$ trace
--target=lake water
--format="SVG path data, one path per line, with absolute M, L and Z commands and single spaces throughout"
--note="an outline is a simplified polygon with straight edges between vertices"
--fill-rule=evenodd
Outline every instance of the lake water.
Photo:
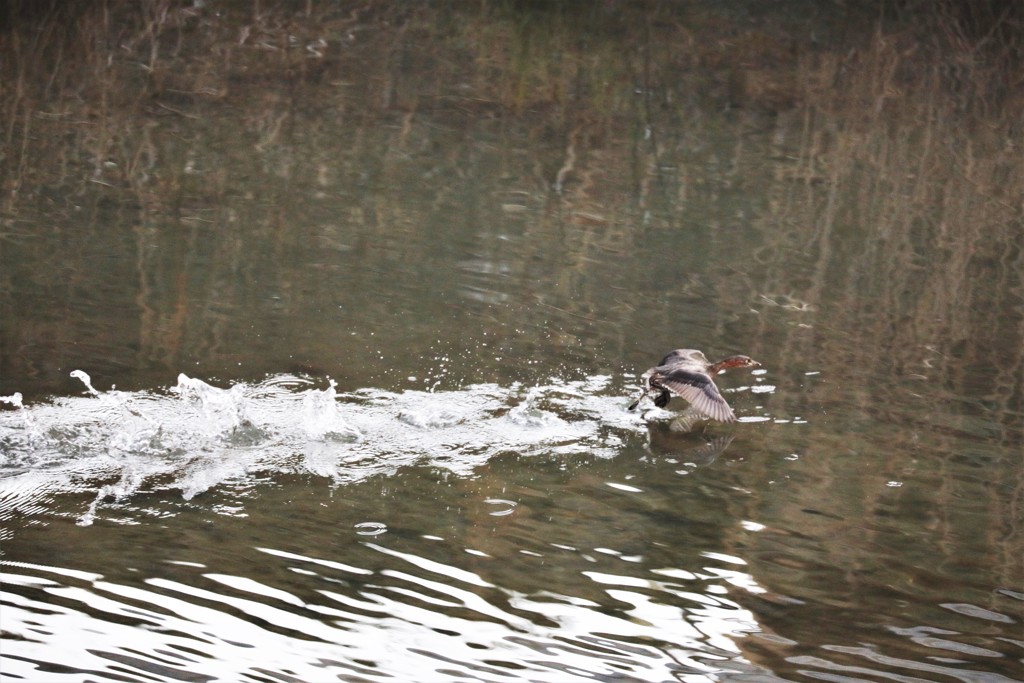
M 995 683 L 1024 680 L 1024 170 L 1016 145 L 1024 126 L 1014 100 L 980 62 L 951 81 L 904 24 L 880 29 L 872 12 L 804 4 L 649 5 L 369 6 L 215 2 L 80 15 L 66 43 L 11 42 L 53 18 L 26 15 L 2 36 L 18 63 L 16 97 L 6 104 L 5 208 L 0 233 L 0 679 L 7 681 L 953 681 Z M 682 428 L 679 398 L 666 411 L 628 412 L 639 374 L 675 347 L 701 348 L 712 360 L 744 352 L 763 366 L 723 373 L 717 381 L 740 421 Z M 91 30 L 115 47 L 98 51 Z

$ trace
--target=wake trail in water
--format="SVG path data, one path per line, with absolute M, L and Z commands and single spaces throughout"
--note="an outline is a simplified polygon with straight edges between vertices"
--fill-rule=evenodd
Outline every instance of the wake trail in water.
M 429 464 L 465 475 L 499 453 L 583 453 L 610 458 L 619 452 L 625 434 L 644 432 L 644 423 L 625 410 L 621 392 L 607 393 L 613 379 L 604 375 L 577 381 L 553 380 L 542 386 L 478 384 L 451 391 L 386 391 L 370 388 L 340 394 L 333 379 L 325 389 L 307 378 L 282 374 L 254 384 L 240 383 L 224 389 L 181 373 L 176 385 L 163 392 L 97 391 L 85 371 L 71 373 L 86 386 L 86 396 L 58 398 L 49 403 L 24 406 L 20 395 L 0 398 L 16 409 L 0 412 L 0 511 L 23 508 L 60 492 L 95 492 L 95 496 L 76 522 L 92 524 L 99 510 L 141 492 L 178 491 L 186 501 L 218 485 L 243 483 L 256 476 L 275 473 L 306 473 L 345 484 L 412 464 Z

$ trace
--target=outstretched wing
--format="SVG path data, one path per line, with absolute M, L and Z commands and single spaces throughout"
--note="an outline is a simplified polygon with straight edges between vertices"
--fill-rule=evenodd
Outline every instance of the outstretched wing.
M 693 407 L 714 420 L 725 422 L 734 422 L 736 418 L 732 410 L 712 380 L 706 375 L 681 369 L 675 369 L 663 374 L 659 374 L 651 378 L 651 383 L 669 390 L 690 402 Z

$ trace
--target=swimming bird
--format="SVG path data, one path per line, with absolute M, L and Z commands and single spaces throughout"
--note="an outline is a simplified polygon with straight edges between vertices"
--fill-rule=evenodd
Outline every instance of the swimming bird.
M 736 420 L 735 414 L 721 394 L 712 378 L 724 369 L 738 367 L 759 367 L 759 363 L 744 355 L 734 355 L 712 364 L 701 351 L 693 349 L 677 349 L 668 353 L 657 366 L 649 369 L 641 377 L 642 388 L 639 396 L 628 408 L 633 411 L 646 396 L 652 397 L 656 406 L 662 408 L 667 405 L 673 394 L 684 398 L 697 410 L 713 420 L 724 422 L 732 422 Z

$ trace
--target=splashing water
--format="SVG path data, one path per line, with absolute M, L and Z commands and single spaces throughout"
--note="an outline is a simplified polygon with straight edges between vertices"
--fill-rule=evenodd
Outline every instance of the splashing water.
M 0 396 L 0 402 L 8 403 L 16 408 L 20 409 L 24 407 L 22 402 L 23 398 L 22 394 L 20 392 L 16 392 L 16 393 L 10 396 Z
M 309 379 L 282 374 L 255 384 L 240 383 L 224 389 L 181 373 L 176 385 L 163 392 L 99 391 L 84 371 L 70 373 L 84 384 L 86 396 L 58 398 L 47 404 L 24 406 L 20 394 L 0 398 L 18 410 L 0 412 L 0 494 L 17 497 L 17 491 L 93 491 L 96 495 L 76 522 L 90 525 L 99 512 L 141 492 L 177 491 L 186 501 L 216 486 L 243 484 L 268 473 L 297 473 L 329 478 L 340 484 L 416 463 L 427 463 L 465 474 L 499 453 L 582 452 L 609 458 L 617 453 L 624 433 L 644 433 L 644 422 L 626 411 L 619 391 L 608 392 L 612 378 L 603 375 L 580 381 L 551 380 L 547 385 L 531 387 L 478 384 L 455 391 L 407 391 L 396 393 L 368 388 L 339 395 L 335 381 L 320 389 Z

